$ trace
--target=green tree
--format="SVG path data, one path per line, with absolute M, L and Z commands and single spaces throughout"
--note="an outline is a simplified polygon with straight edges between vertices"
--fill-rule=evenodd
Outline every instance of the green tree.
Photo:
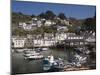
M 84 27 L 83 25 L 84 30 L 86 30 L 91 31 L 91 30 L 95 31 L 96 29 L 96 19 L 94 18 L 87 18 L 84 23 Z
M 16 24 L 20 22 L 26 22 L 31 20 L 31 18 L 32 20 L 31 15 L 26 15 L 20 12 L 19 13 L 15 12 L 12 12 L 12 23 L 15 23 Z
M 75 32 L 76 27 L 74 26 L 68 26 L 68 32 Z
M 40 13 L 38 16 L 38 17 L 43 18 L 45 18 L 45 14 L 44 13 Z
M 12 35 L 17 35 L 22 36 L 26 36 L 28 32 L 20 28 L 16 28 L 18 29 L 14 29 L 12 32 Z
M 33 14 L 32 13 L 31 18 L 37 17 Z
M 47 12 L 46 10 L 45 17 L 47 19 L 52 19 L 50 20 L 54 19 L 55 15 L 56 16 L 52 11 L 48 10 Z
M 66 17 L 64 13 L 61 13 L 57 16 L 61 19 L 66 19 Z

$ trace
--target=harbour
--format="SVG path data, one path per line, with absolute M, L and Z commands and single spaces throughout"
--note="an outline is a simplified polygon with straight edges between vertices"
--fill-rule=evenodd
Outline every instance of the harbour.
M 75 70 L 73 71 L 77 70 L 75 71 L 79 70 L 83 70 L 81 69 L 86 70 L 91 69 L 87 67 L 82 66 L 84 67 L 75 67 L 73 64 L 72 66 L 70 62 L 68 65 L 67 61 L 68 63 L 68 59 L 69 57 L 67 56 L 74 54 L 74 50 L 72 48 L 70 49 L 71 48 L 68 49 L 69 53 L 65 50 L 61 49 L 57 49 L 55 48 L 53 49 L 54 48 L 44 51 L 38 52 L 45 57 L 47 57 L 51 55 L 52 52 L 52 54 L 54 57 L 54 58 L 58 59 L 59 58 L 63 59 L 64 63 L 64 66 L 66 63 L 67 66 L 62 67 L 64 68 L 60 69 L 57 68 L 55 70 L 54 68 L 49 70 L 44 70 L 43 67 L 44 67 L 43 63 L 43 59 L 38 59 L 28 60 L 23 58 L 25 58 L 24 53 L 25 52 L 13 52 L 11 56 L 12 56 L 12 61 L 13 59 L 12 64 L 12 71 L 13 73 L 11 74 L 20 74 L 35 73 L 42 73 L 47 72 L 45 73 L 50 72 L 59 72 L 68 71 Z
M 43 70 L 42 59 L 37 60 L 33 60 L 29 61 L 28 60 L 24 60 L 24 55 L 23 57 L 24 53 L 22 52 L 18 52 L 20 53 L 14 52 L 12 55 L 12 61 L 13 59 L 12 66 L 13 64 L 12 69 L 13 67 L 12 71 L 13 70 L 12 72 L 19 73 L 28 73 L 35 72 L 33 73 L 37 72 L 35 73 L 40 72 L 45 72 Z M 60 49 L 61 50 L 58 50 L 54 49 L 56 50 L 51 50 L 43 51 L 40 53 L 44 55 L 44 57 L 46 57 L 51 54 L 52 51 L 52 53 L 55 57 L 55 58 L 59 57 L 62 58 L 66 58 L 66 56 L 67 56 L 65 52 Z

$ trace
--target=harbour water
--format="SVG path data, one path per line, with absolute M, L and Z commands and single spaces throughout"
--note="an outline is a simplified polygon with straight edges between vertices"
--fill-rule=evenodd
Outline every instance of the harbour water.
M 16 74 L 22 74 L 26 73 L 24 74 L 31 73 L 43 73 L 44 71 L 43 70 L 42 59 L 37 60 L 33 60 L 29 61 L 30 60 L 25 60 L 23 54 L 25 53 L 21 52 L 19 53 L 13 52 L 12 55 L 12 73 L 13 75 Z M 52 52 L 52 54 L 55 58 L 59 58 L 59 57 L 63 59 L 67 59 L 68 58 L 68 52 L 72 53 L 73 53 L 73 51 L 69 49 L 69 51 L 67 52 L 66 50 L 62 49 L 52 49 L 45 51 L 41 51 L 41 54 L 45 55 L 43 56 L 45 57 L 51 54 Z

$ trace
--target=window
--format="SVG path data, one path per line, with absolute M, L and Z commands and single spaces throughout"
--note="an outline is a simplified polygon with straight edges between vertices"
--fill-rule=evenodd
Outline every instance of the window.
M 70 37 L 67 38 L 70 39 Z
M 18 42 L 18 45 L 20 45 L 20 42 Z
M 72 43 L 71 41 L 70 45 L 74 45 L 73 41 Z
M 84 44 L 82 43 L 84 42 L 80 42 L 80 45 Z
M 73 39 L 73 37 L 70 38 Z
M 75 37 L 75 39 L 78 39 L 78 37 Z

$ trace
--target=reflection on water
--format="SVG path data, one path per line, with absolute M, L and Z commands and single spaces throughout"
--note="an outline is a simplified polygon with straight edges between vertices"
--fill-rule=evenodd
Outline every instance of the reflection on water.
M 33 61 L 24 60 L 24 58 L 23 53 L 14 53 L 16 52 L 12 53 L 12 73 L 40 73 L 44 72 L 42 68 L 42 59 L 38 60 L 31 60 Z M 58 50 L 54 49 L 53 49 L 46 51 L 42 51 L 41 54 L 43 54 L 45 57 L 51 54 L 52 52 L 52 56 L 53 54 L 55 58 L 61 57 L 59 58 L 67 59 L 69 52 L 73 53 L 72 52 L 72 50 L 66 51 L 68 50 L 58 49 L 60 50 L 56 49 Z

